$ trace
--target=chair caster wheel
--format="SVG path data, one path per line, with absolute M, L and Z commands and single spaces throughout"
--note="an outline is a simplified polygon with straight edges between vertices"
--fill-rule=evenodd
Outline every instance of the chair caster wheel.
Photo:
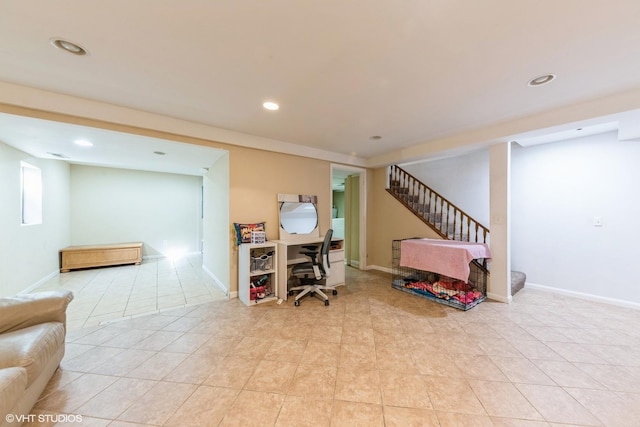
M 331 303 L 327 300 L 323 302 L 325 303 L 324 304 L 325 306 L 329 306 L 330 304 Z
M 300 306 L 300 301 L 296 300 L 295 302 L 294 300 L 294 306 Z
M 292 291 L 288 291 L 288 295 L 291 296 L 295 293 Z
M 337 290 L 333 290 L 332 293 L 333 295 L 337 295 L 338 294 Z

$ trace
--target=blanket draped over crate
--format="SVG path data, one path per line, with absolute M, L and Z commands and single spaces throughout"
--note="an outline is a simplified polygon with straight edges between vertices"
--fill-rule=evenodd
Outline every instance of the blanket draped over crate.
M 426 238 L 424 239 L 409 239 L 401 241 L 401 250 L 400 265 L 406 267 L 437 273 L 467 282 L 469 278 L 470 270 L 469 263 L 474 259 L 490 259 L 491 255 L 488 245 L 481 243 L 476 243 Z

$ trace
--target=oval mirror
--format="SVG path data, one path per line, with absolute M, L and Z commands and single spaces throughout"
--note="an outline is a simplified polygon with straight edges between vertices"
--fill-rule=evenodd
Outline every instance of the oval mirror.
M 280 218 L 281 226 L 288 234 L 309 234 L 318 226 L 318 217 L 315 204 L 307 202 L 282 202 L 280 209 Z

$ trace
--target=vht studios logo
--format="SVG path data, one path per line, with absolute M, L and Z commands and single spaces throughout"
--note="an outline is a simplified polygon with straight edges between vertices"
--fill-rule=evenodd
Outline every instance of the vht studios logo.
M 19 425 L 26 423 L 32 423 L 36 422 L 41 423 L 82 423 L 82 415 L 68 414 L 7 414 L 5 417 L 5 421 L 10 424 L 15 422 Z

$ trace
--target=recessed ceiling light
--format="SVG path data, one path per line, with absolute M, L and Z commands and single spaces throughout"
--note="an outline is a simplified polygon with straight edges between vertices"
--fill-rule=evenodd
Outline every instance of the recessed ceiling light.
M 370 136 L 369 139 L 372 140 L 378 140 L 382 139 L 382 137 L 378 135 L 372 135 L 374 136 Z
M 277 103 L 269 101 L 263 103 L 263 107 L 268 110 L 273 111 L 275 111 L 279 109 L 279 105 Z
M 528 86 L 534 87 L 543 85 L 549 83 L 555 79 L 557 75 L 551 74 L 545 74 L 547 75 L 542 75 L 532 79 L 528 82 Z
M 167 154 L 166 153 L 161 151 L 154 151 L 153 153 L 157 155 L 163 156 Z
M 79 56 L 85 55 L 89 52 L 87 50 L 76 43 L 66 40 L 59 38 L 50 38 L 50 43 L 57 48 Z
M 93 146 L 93 143 L 89 142 L 91 141 L 83 140 L 77 140 L 73 142 L 79 146 L 85 147 L 89 147 Z

